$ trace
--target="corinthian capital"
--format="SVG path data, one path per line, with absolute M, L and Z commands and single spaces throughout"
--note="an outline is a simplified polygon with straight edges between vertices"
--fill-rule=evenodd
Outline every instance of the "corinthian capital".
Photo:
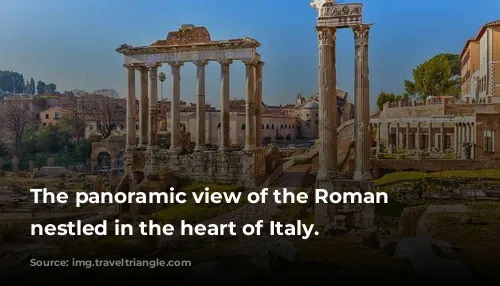
M 360 25 L 356 25 L 352 26 L 353 32 L 354 32 L 355 40 L 357 45 L 363 45 L 363 46 L 368 44 L 369 35 L 369 31 L 372 26 L 372 24 L 358 24 Z
M 336 37 L 336 30 L 335 28 L 325 27 L 317 27 L 316 30 L 317 30 L 319 45 L 334 45 L 334 44 Z
M 196 60 L 198 61 L 194 61 L 194 64 L 199 67 L 203 67 L 207 65 L 208 64 L 208 60 Z

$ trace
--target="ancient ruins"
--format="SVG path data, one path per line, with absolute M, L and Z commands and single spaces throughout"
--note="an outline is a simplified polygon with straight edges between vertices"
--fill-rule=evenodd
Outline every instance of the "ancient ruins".
M 319 61 L 318 82 L 320 103 L 319 118 L 320 125 L 319 138 L 319 169 L 317 179 L 317 188 L 325 189 L 331 191 L 354 191 L 369 192 L 373 191 L 372 177 L 370 171 L 370 135 L 369 90 L 368 40 L 371 24 L 362 24 L 362 4 L 336 4 L 334 0 L 315 0 L 310 4 L 318 13 L 316 28 L 319 42 Z M 337 122 L 336 79 L 336 31 L 343 28 L 350 28 L 354 31 L 355 43 L 355 133 L 355 166 L 353 180 L 341 177 L 337 169 Z M 357 226 L 371 226 L 374 222 L 374 207 L 369 205 L 347 205 L 317 204 L 315 210 L 316 225 L 327 225 L 331 223 L 346 224 Z
M 170 32 L 165 40 L 159 40 L 148 46 L 135 47 L 124 44 L 116 50 L 124 56 L 124 65 L 128 71 L 127 126 L 125 173 L 131 175 L 139 171 L 145 175 L 168 171 L 172 171 L 194 179 L 244 185 L 250 187 L 258 185 L 262 181 L 265 170 L 262 129 L 257 127 L 262 126 L 262 105 L 257 103 L 262 102 L 262 68 L 264 64 L 257 52 L 260 43 L 249 37 L 219 41 L 213 41 L 205 27 L 196 27 L 192 25 L 184 25 L 177 31 Z M 238 59 L 246 65 L 246 99 L 245 146 L 243 150 L 231 150 L 229 136 L 230 65 Z M 196 152 L 188 155 L 182 153 L 182 133 L 180 121 L 180 104 L 181 86 L 180 69 L 186 63 L 193 63 L 197 66 L 196 103 L 197 126 L 196 131 Z M 206 130 L 205 125 L 205 66 L 211 61 L 217 61 L 221 67 L 221 138 L 218 151 L 206 150 L 205 145 Z M 157 69 L 166 62 L 171 68 L 171 87 L 172 99 L 171 122 L 172 128 L 170 149 L 162 149 L 158 148 L 157 120 L 158 83 L 157 76 Z M 135 80 L 136 70 L 140 71 L 139 138 L 138 143 L 135 133 Z

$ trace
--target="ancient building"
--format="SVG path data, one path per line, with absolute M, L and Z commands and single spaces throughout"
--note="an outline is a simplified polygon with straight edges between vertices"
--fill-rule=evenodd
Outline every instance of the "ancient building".
M 311 2 L 311 6 L 318 12 L 316 30 L 318 38 L 319 62 L 318 74 L 319 102 L 319 169 L 316 184 L 317 188 L 339 192 L 349 191 L 360 192 L 373 192 L 373 183 L 370 168 L 370 146 L 371 138 L 369 104 L 369 74 L 368 47 L 369 31 L 372 24 L 362 24 L 362 4 L 336 4 L 334 0 L 316 0 Z M 353 178 L 346 178 L 340 174 L 337 168 L 337 130 L 339 117 L 338 112 L 336 72 L 336 35 L 337 29 L 349 28 L 353 31 L 355 42 L 355 83 L 354 94 L 355 104 L 354 133 L 355 165 Z M 374 225 L 374 206 L 370 204 L 315 204 L 315 217 L 316 225 L 327 225 L 331 223 L 364 227 Z
M 143 172 L 147 175 L 158 172 L 173 171 L 191 178 L 208 181 L 214 181 L 252 186 L 258 185 L 263 179 L 265 168 L 263 148 L 262 111 L 261 105 L 256 103 L 262 102 L 262 71 L 263 63 L 257 49 L 261 43 L 248 37 L 221 41 L 213 41 L 206 27 L 196 27 L 192 25 L 184 25 L 177 31 L 169 32 L 167 39 L 158 41 L 148 46 L 135 47 L 124 44 L 116 50 L 124 56 L 125 67 L 128 71 L 126 167 L 126 173 Z M 230 66 L 234 60 L 244 61 L 246 68 L 245 101 L 245 142 L 243 150 L 231 150 L 230 135 L 229 92 Z M 196 96 L 196 127 L 193 135 L 196 145 L 194 154 L 183 154 L 181 143 L 182 132 L 180 107 L 181 93 L 180 70 L 185 63 L 194 63 L 197 67 Z M 209 61 L 218 62 L 221 67 L 221 109 L 219 121 L 221 122 L 221 133 L 218 151 L 206 150 L 205 79 L 205 67 Z M 157 68 L 166 63 L 171 67 L 171 108 L 169 120 L 171 124 L 170 144 L 169 149 L 160 149 L 158 145 L 158 89 Z M 136 123 L 134 119 L 136 90 L 135 77 L 136 71 L 140 71 L 139 114 L 139 142 L 136 142 L 135 129 Z
M 461 98 L 463 102 L 470 103 L 500 103 L 500 21 L 493 21 L 482 26 L 475 37 L 467 41 L 461 53 Z

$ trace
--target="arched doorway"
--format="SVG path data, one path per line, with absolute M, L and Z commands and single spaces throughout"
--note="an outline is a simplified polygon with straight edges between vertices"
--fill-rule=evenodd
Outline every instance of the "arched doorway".
M 98 165 L 99 167 L 103 167 L 106 166 L 111 167 L 111 157 L 109 153 L 107 152 L 100 152 L 98 156 Z

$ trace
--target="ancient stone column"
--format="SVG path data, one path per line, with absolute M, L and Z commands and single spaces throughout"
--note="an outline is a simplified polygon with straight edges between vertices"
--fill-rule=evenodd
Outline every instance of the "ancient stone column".
M 400 125 L 398 122 L 396 125 L 396 148 L 399 149 L 400 147 L 400 132 L 399 127 L 400 129 Z
M 183 64 L 182 62 L 170 62 L 169 64 L 171 67 L 171 84 L 172 92 L 171 115 L 171 145 L 169 150 L 172 152 L 181 152 L 182 148 L 180 140 L 180 79 L 180 69 Z
M 380 143 L 381 135 L 381 123 L 379 123 L 381 122 L 377 123 L 377 129 L 376 140 L 377 140 L 376 144 L 377 148 L 376 152 L 377 156 L 380 152 L 380 148 L 381 144 L 380 145 L 381 141 Z
M 158 106 L 157 108 L 158 102 L 158 85 L 157 70 L 160 65 L 151 65 L 150 68 L 150 74 L 149 107 L 149 134 L 148 147 L 153 148 L 158 147 Z
M 471 148 L 471 159 L 475 159 L 475 155 L 476 139 L 476 135 L 475 124 L 473 123 L 471 123 L 471 141 L 470 141 L 472 145 Z
M 444 123 L 442 123 L 441 126 L 440 131 L 441 137 L 440 152 L 443 153 L 445 148 L 445 139 L 446 141 L 444 130 Z
M 145 66 L 139 66 L 140 76 L 140 85 L 141 85 L 140 89 L 139 112 L 139 147 L 145 147 L 148 143 L 148 123 L 149 119 L 148 112 L 148 68 Z
M 432 150 L 432 123 L 429 123 L 428 128 L 428 151 L 431 152 Z
M 256 132 L 255 136 L 256 146 L 261 148 L 263 145 L 263 140 L 262 117 L 263 112 L 262 101 L 262 69 L 265 63 L 259 60 L 255 69 L 255 86 L 254 90 L 255 94 L 255 128 Z
M 233 61 L 230 59 L 228 60 L 218 61 L 221 65 L 221 127 L 220 132 L 221 136 L 221 140 L 219 148 L 222 151 L 229 150 L 230 146 L 230 132 L 230 120 L 229 109 L 230 91 L 229 87 L 230 75 L 230 65 Z
M 390 149 L 392 144 L 391 131 L 391 124 L 389 121 L 387 124 L 387 148 Z
M 453 137 L 454 141 L 454 150 L 455 154 L 458 154 L 458 132 L 459 134 L 458 124 L 456 123 L 455 122 L 454 129 Z
M 135 67 L 132 65 L 124 65 L 128 71 L 128 84 L 127 105 L 126 112 L 127 116 L 126 127 L 126 131 L 127 135 L 126 140 L 126 148 L 131 149 L 135 147 L 136 143 L 136 139 L 135 116 Z
M 355 169 L 353 179 L 360 181 L 372 180 L 370 170 L 370 131 L 369 126 L 370 122 L 369 105 L 369 71 L 368 50 L 369 30 L 371 25 L 362 25 L 353 27 L 355 39 L 355 106 L 356 110 L 355 115 L 355 127 L 357 131 L 355 141 Z M 336 90 L 334 96 L 336 101 Z
M 410 137 L 410 123 L 407 123 L 406 130 L 406 139 L 405 137 L 406 141 L 405 144 L 406 150 L 409 150 L 410 148 L 410 139 L 409 141 Z
M 255 72 L 256 62 L 252 60 L 253 61 L 244 61 L 246 68 L 246 83 L 245 110 L 246 114 L 245 115 L 245 145 L 244 150 L 249 151 L 253 150 L 255 146 L 255 120 L 254 116 L 255 114 L 254 110 L 255 106 L 255 96 L 254 92 L 255 82 L 254 84 L 255 76 L 254 78 Z
M 196 95 L 196 144 L 195 151 L 201 151 L 205 149 L 205 144 L 206 140 L 205 136 L 206 132 L 205 123 L 205 67 L 208 63 L 207 59 L 202 61 L 196 61 L 195 64 L 197 67 Z
M 337 172 L 337 109 L 336 86 L 336 65 L 335 52 L 336 28 L 322 28 L 317 28 L 319 44 L 319 66 L 318 70 L 319 100 L 319 152 L 322 156 L 319 156 L 319 169 L 317 179 L 322 180 L 335 177 Z
M 416 150 L 420 150 L 421 147 L 420 146 L 421 130 L 421 124 L 420 121 L 417 125 L 417 130 L 415 138 L 415 142 Z

